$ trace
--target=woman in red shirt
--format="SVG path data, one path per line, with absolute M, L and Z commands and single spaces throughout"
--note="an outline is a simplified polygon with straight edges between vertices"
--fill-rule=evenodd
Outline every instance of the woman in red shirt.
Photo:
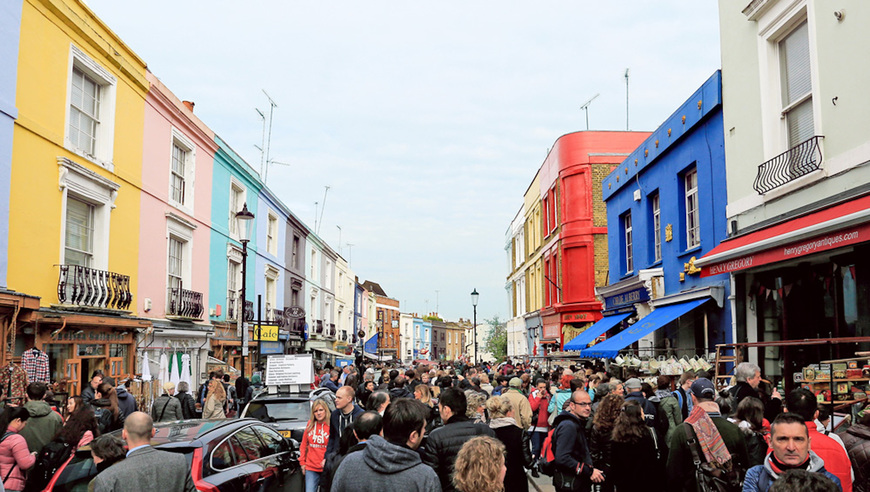
M 302 470 L 305 477 L 305 492 L 316 492 L 319 484 L 325 461 L 325 453 L 329 438 L 329 417 L 330 413 L 326 401 L 319 399 L 313 402 L 311 409 L 311 416 L 305 430 L 300 448 L 300 461 Z

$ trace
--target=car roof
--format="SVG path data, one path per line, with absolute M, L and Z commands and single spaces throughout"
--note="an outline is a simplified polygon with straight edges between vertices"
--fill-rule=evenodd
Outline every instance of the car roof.
M 185 447 L 201 447 L 204 441 L 209 441 L 214 434 L 222 434 L 232 432 L 237 429 L 252 424 L 262 424 L 259 420 L 251 418 L 229 420 L 223 419 L 195 419 L 154 423 L 155 433 L 150 442 L 152 446 L 163 448 Z M 110 433 L 121 439 L 121 429 Z M 78 449 L 85 450 L 90 450 L 89 444 Z
M 262 393 L 251 400 L 251 402 L 266 402 L 273 401 L 277 402 L 296 401 L 309 401 L 309 394 L 305 393 L 286 393 L 272 394 Z

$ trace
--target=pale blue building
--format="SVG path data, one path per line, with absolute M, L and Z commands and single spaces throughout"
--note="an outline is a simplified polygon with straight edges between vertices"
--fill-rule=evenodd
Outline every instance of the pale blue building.
M 15 101 L 22 2 L 18 1 L 0 2 L 0 288 L 5 288 L 7 280 L 9 207 L 13 130 L 17 114 Z

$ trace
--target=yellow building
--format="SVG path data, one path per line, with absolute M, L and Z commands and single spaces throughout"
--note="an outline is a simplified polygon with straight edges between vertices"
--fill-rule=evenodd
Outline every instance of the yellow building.
M 68 380 L 70 394 L 78 394 L 94 370 L 101 369 L 106 375 L 123 376 L 134 372 L 134 331 L 150 323 L 134 318 L 142 302 L 132 290 L 137 283 L 141 176 L 145 98 L 149 88 L 145 64 L 80 0 L 23 0 L 17 88 L 18 118 L 14 126 L 10 200 L 8 285 L 11 289 L 40 298 L 41 310 L 32 312 L 14 328 L 9 325 L 4 331 L 7 340 L 14 335 L 14 354 L 3 353 L 3 364 L 36 347 L 49 355 L 51 381 Z

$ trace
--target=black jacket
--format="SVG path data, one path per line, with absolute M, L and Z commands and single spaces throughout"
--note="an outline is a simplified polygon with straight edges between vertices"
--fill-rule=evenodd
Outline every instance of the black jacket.
M 330 435 L 325 453 L 325 459 L 328 461 L 332 455 L 337 454 L 339 449 L 340 433 L 340 416 L 342 413 L 340 409 L 336 409 L 331 413 L 330 420 Z M 352 403 L 353 407 L 350 417 L 350 423 L 354 422 L 358 416 L 365 412 L 363 409 Z
M 552 439 L 552 445 L 556 470 L 567 475 L 579 475 L 587 488 L 591 485 L 590 478 L 593 472 L 593 463 L 585 432 L 586 423 L 567 409 L 557 416 L 554 421 L 555 428 Z
M 496 436 L 505 446 L 507 454 L 505 460 L 507 471 L 504 480 L 504 492 L 525 492 L 529 490 L 528 483 L 525 473 L 525 468 L 531 468 L 533 461 L 529 441 L 529 434 L 514 424 L 510 424 L 492 428 Z M 495 419 L 492 424 L 501 419 Z
M 657 454 L 656 445 L 651 433 L 647 433 L 637 442 L 612 442 L 611 447 L 611 454 L 608 481 L 614 485 L 618 491 L 629 490 L 641 490 L 653 492 L 664 492 L 667 485 L 661 459 Z
M 389 392 L 391 401 L 400 398 L 405 398 L 414 399 L 414 395 L 407 390 L 403 387 L 395 387 L 389 390 Z
M 186 392 L 178 392 L 175 397 L 180 401 L 182 413 L 184 419 L 192 419 L 197 417 L 195 406 L 195 401 L 194 403 L 193 397 Z
M 456 457 L 463 444 L 472 438 L 481 435 L 495 437 L 495 433 L 487 425 L 480 423 L 475 423 L 463 415 L 455 415 L 449 419 L 445 425 L 435 430 L 428 436 L 422 455 L 423 462 L 434 469 L 440 480 L 443 492 L 450 492 L 455 491 L 451 478 Z
M 647 399 L 641 391 L 637 391 L 626 394 L 625 398 L 626 401 L 633 400 L 638 402 L 643 410 L 646 424 L 651 427 L 654 427 L 656 415 L 656 409 L 654 404 Z
M 734 402 L 735 404 L 733 409 L 732 407 L 732 412 L 736 412 L 736 405 L 740 403 L 744 398 L 752 396 L 758 398 L 759 396 L 758 391 L 752 388 L 748 383 L 744 381 L 736 382 L 736 385 L 730 389 L 730 394 L 735 401 Z

